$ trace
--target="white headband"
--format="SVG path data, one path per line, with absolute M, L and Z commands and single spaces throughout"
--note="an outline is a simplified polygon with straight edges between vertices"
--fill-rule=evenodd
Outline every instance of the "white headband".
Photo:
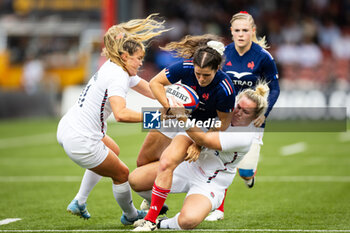
M 224 44 L 218 41 L 209 41 L 208 43 L 207 41 L 207 45 L 218 52 L 221 56 L 224 54 L 225 47 Z

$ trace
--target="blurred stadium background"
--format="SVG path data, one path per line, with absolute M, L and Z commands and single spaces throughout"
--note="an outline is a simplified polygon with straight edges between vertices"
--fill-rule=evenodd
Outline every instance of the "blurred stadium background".
M 36 116 L 56 116 L 61 115 L 62 92 L 68 87 L 84 84 L 98 68 L 101 63 L 100 54 L 104 30 L 113 24 L 135 18 L 141 18 L 158 11 L 167 23 L 167 27 L 173 27 L 174 29 L 160 37 L 150 45 L 140 76 L 148 80 L 161 69 L 174 60 L 167 54 L 158 50 L 158 46 L 170 41 L 177 40 L 188 34 L 195 35 L 209 33 L 221 35 L 227 43 L 231 42 L 229 22 L 233 14 L 241 10 L 245 10 L 252 14 L 256 22 L 259 36 L 265 35 L 270 46 L 269 50 L 276 60 L 280 74 L 281 96 L 276 106 L 301 107 L 320 107 L 335 106 L 350 107 L 350 0 L 344 0 L 269 0 L 265 1 L 251 0 L 222 0 L 218 1 L 202 0 L 118 0 L 1 0 L 0 5 L 0 118 Z

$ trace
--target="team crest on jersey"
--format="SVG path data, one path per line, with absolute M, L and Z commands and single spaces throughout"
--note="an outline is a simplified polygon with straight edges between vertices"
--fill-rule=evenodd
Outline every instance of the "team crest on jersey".
M 226 66 L 232 66 L 231 60 L 230 62 L 229 60 L 226 64 Z
M 210 194 L 212 198 L 215 198 L 215 195 L 212 191 Z
M 203 93 L 202 97 L 204 98 L 202 99 L 208 100 L 209 98 L 209 93 Z
M 251 69 L 252 71 L 255 65 L 253 61 L 252 61 L 248 63 L 247 67 Z

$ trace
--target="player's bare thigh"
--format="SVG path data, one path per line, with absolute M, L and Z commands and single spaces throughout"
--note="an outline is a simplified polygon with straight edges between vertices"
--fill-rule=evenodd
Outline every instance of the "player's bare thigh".
M 123 163 L 113 151 L 109 149 L 109 150 L 108 154 L 106 158 L 102 163 L 95 167 L 90 169 L 91 170 L 99 175 L 112 178 L 114 184 L 120 184 L 125 182 L 128 181 L 129 170 L 127 166 Z
M 157 130 L 151 130 L 147 135 L 142 146 L 137 159 L 137 167 L 139 167 L 152 162 L 157 161 L 159 160 L 162 153 L 165 149 L 170 143 L 171 141 L 172 140 L 161 133 Z

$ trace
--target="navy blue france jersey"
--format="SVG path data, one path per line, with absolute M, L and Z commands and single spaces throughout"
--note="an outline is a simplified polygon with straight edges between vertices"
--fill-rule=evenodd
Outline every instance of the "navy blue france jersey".
M 197 92 L 200 101 L 199 106 L 196 110 L 192 112 L 191 117 L 197 120 L 205 120 L 211 118 L 218 116 L 216 111 L 225 112 L 231 112 L 234 107 L 235 103 L 235 91 L 231 79 L 223 71 L 219 70 L 212 81 L 209 85 L 205 87 L 201 87 L 198 83 L 197 79 L 194 72 L 194 66 L 192 60 L 183 60 L 185 61 L 178 62 L 166 68 L 165 72 L 169 82 L 174 83 L 181 81 L 181 83 L 189 86 Z
M 267 51 L 257 44 L 253 42 L 251 48 L 242 56 L 239 55 L 235 48 L 234 42 L 226 46 L 225 51 L 226 60 L 222 70 L 228 74 L 231 78 L 235 88 L 236 94 L 243 90 L 247 88 L 254 88 L 258 80 L 263 80 L 267 82 L 270 89 L 268 100 L 269 105 L 265 116 L 268 116 L 269 113 L 277 100 L 280 91 L 278 81 L 278 73 L 276 65 L 272 56 Z

